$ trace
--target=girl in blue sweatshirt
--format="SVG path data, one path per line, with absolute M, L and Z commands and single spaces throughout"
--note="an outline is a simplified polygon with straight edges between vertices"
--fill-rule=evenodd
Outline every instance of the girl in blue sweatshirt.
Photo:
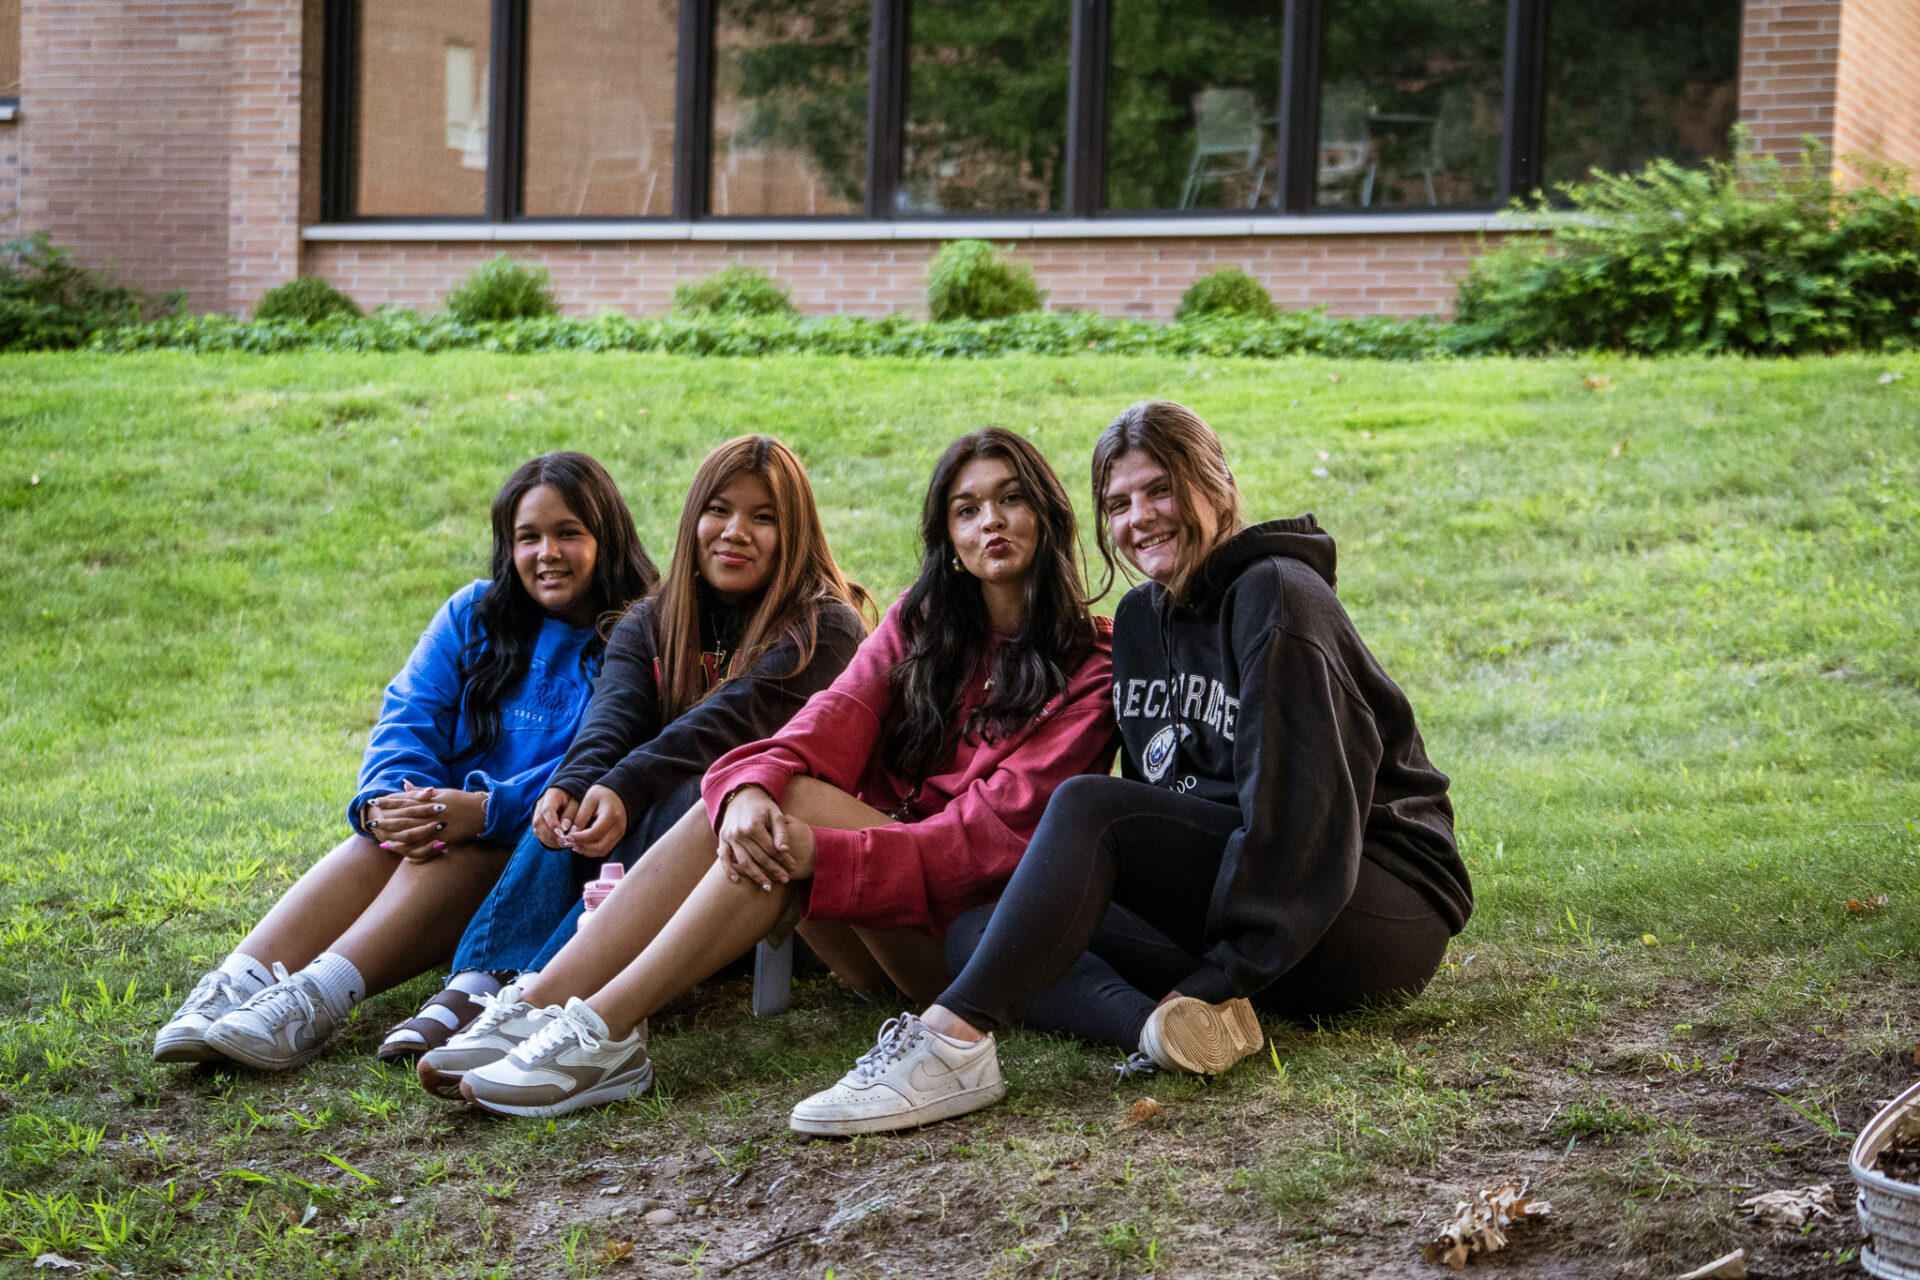
M 346 816 L 353 833 L 306 873 L 218 968 L 205 974 L 154 1042 L 157 1062 L 231 1060 L 262 1069 L 289 1069 L 314 1057 L 355 1004 L 444 960 L 493 884 L 579 725 L 605 645 L 595 623 L 650 590 L 659 575 L 639 541 L 627 506 L 606 470 L 584 454 L 561 452 L 532 459 L 511 475 L 492 503 L 492 578 L 466 585 L 440 608 L 386 694 Z

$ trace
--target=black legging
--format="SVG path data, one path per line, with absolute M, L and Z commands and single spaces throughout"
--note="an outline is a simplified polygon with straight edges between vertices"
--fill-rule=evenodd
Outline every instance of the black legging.
M 1204 928 L 1225 844 L 1242 822 L 1238 809 L 1125 779 L 1092 775 L 1070 779 L 1055 792 L 1024 857 L 998 903 L 963 913 L 947 934 L 947 967 L 959 975 L 937 1002 L 982 1030 L 993 1031 L 1011 1021 L 1132 1049 L 1156 1002 L 1202 964 Z M 1452 930 L 1423 895 L 1363 856 L 1354 895 L 1308 955 L 1251 999 L 1265 1011 L 1292 1018 L 1329 1015 L 1417 994 L 1437 971 Z

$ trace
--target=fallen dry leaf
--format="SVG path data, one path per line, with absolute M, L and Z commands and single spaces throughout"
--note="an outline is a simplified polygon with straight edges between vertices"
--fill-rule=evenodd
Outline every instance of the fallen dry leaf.
M 1327 378 L 1330 383 L 1339 383 L 1345 380 L 1342 375 L 1335 373 L 1328 373 Z
M 1116 1131 L 1126 1129 L 1144 1122 L 1160 1114 L 1163 1109 L 1161 1104 L 1150 1097 L 1142 1097 L 1133 1103 L 1128 1116 L 1117 1124 Z
M 1605 390 L 1610 384 L 1610 377 L 1605 375 L 1588 375 L 1583 378 L 1583 384 L 1586 390 L 1593 392 Z
M 1744 1280 L 1748 1273 L 1744 1263 L 1744 1249 L 1739 1248 L 1701 1267 L 1680 1276 L 1677 1280 Z
M 66 1258 L 56 1253 L 43 1253 L 36 1258 L 33 1265 L 36 1270 L 44 1268 L 59 1271 L 68 1271 L 79 1272 L 84 1269 L 83 1264 Z
M 599 1257 L 602 1262 L 616 1262 L 627 1258 L 633 1253 L 634 1245 L 631 1241 L 620 1241 L 609 1239 L 603 1245 L 599 1253 Z
M 1610 457 L 1615 458 L 1619 458 L 1627 450 L 1629 441 L 1622 440 L 1615 443 L 1610 450 Z
M 1552 1212 L 1551 1202 L 1531 1200 L 1527 1193 L 1529 1179 L 1508 1180 L 1496 1188 L 1479 1191 L 1472 1201 L 1457 1204 L 1453 1218 L 1422 1251 L 1428 1262 L 1444 1261 L 1453 1269 L 1462 1269 L 1473 1253 L 1491 1253 L 1506 1246 L 1506 1229 L 1521 1221 L 1543 1218 Z
M 1798 1230 L 1814 1219 L 1836 1220 L 1838 1210 L 1832 1185 L 1827 1183 L 1809 1185 L 1795 1190 L 1781 1190 L 1759 1194 L 1741 1202 L 1741 1207 L 1763 1224 Z
M 1851 898 L 1845 901 L 1847 911 L 1858 914 L 1878 910 L 1888 906 L 1888 895 L 1884 894 L 1871 895 L 1864 900 Z

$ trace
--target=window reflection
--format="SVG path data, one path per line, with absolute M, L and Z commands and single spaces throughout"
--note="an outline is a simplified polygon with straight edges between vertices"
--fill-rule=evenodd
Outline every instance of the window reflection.
M 363 215 L 480 215 L 485 212 L 488 122 L 489 0 L 384 0 L 360 7 L 355 193 L 355 208 Z
M 678 8 L 677 0 L 530 0 L 528 15 L 527 121 L 524 154 L 524 211 L 531 216 L 666 216 L 672 212 L 674 118 L 676 99 Z
M 1321 207 L 1432 206 L 1491 202 L 1496 198 L 1501 134 L 1505 5 L 1503 0 L 1344 0 L 1326 9 L 1321 57 L 1317 202 Z
M 870 6 L 868 0 L 719 0 L 716 11 L 710 212 L 722 215 L 786 215 L 853 214 L 862 210 L 865 191 L 868 45 Z
M 1282 43 L 1281 3 L 1250 4 L 1219 0 L 1197 5 L 1187 0 L 1118 0 L 1113 9 L 1109 87 L 1107 207 L 1127 210 L 1248 207 L 1273 202 L 1277 182 L 1277 111 Z
M 1730 156 L 1730 131 L 1736 119 L 1740 0 L 1553 0 L 1547 19 L 1545 177 L 1547 185 L 1584 179 L 1594 170 L 1634 172 L 1658 156 L 1685 164 Z
M 917 0 L 912 4 L 902 174 L 897 207 L 904 213 L 1048 211 L 1062 207 L 1069 43 L 1069 0 Z

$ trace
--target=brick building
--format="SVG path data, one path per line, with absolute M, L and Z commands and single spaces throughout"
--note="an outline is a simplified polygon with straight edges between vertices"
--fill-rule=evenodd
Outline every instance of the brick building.
M 1192 277 L 1221 264 L 1246 267 L 1286 306 L 1326 305 L 1340 313 L 1445 311 L 1454 278 L 1511 196 L 1602 169 L 1724 154 L 1736 119 L 1766 151 L 1793 155 L 1807 135 L 1836 152 L 1920 165 L 1920 0 L 812 0 L 0 0 L 0 214 L 151 290 L 185 289 L 195 309 L 242 312 L 266 289 L 303 272 L 327 277 L 361 302 L 433 307 L 476 264 L 501 251 L 546 264 L 569 312 L 665 310 L 674 284 L 742 259 L 788 283 L 803 311 L 878 314 L 922 305 L 926 262 L 942 240 L 978 234 L 1030 261 L 1054 305 L 1164 318 Z

